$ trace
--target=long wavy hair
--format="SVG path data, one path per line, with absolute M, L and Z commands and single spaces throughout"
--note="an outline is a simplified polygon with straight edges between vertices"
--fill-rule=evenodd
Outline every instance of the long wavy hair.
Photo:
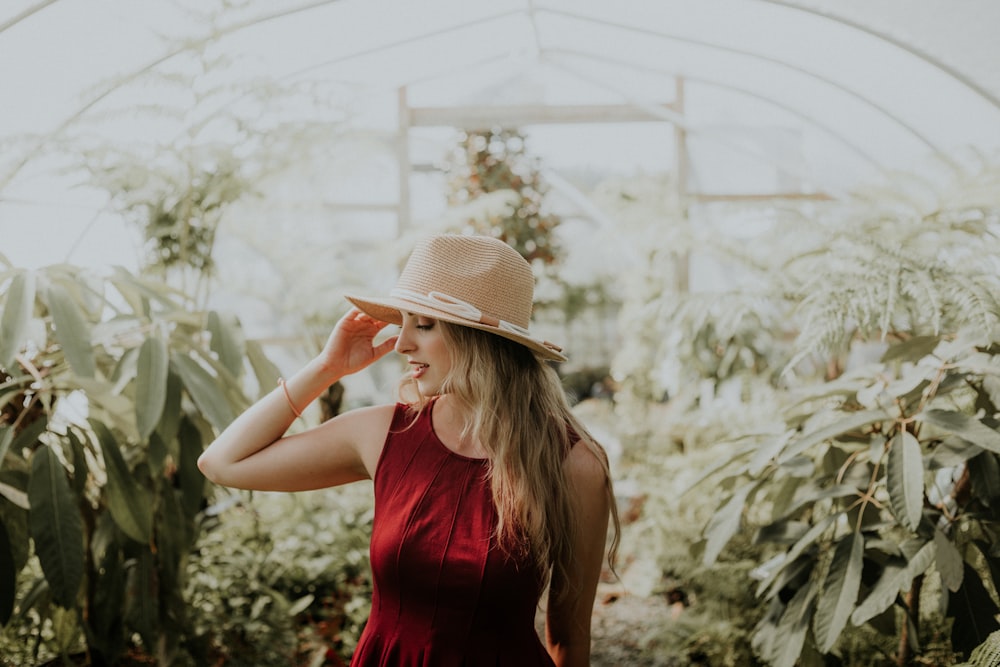
M 570 560 L 576 522 L 570 500 L 572 489 L 564 470 L 564 460 L 571 446 L 584 446 L 593 453 L 604 469 L 614 535 L 608 550 L 608 563 L 613 567 L 621 529 L 605 450 L 591 437 L 581 422 L 573 415 L 556 371 L 527 347 L 491 333 L 438 321 L 451 354 L 452 367 L 440 390 L 456 401 L 468 417 L 461 436 L 476 439 L 488 453 L 488 473 L 497 514 L 496 539 L 501 549 L 509 555 L 531 558 L 542 572 L 565 574 L 565 566 Z M 399 388 L 402 399 L 421 412 L 431 398 L 418 395 L 414 380 L 404 378 Z

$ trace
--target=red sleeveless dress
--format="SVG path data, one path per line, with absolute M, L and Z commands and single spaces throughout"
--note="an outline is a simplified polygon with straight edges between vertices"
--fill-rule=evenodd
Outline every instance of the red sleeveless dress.
M 464 457 L 447 448 L 433 432 L 430 405 L 415 421 L 405 405 L 398 405 L 374 477 L 375 510 L 370 551 L 374 587 L 371 613 L 351 662 L 352 667 L 452 667 L 465 666 L 554 667 L 536 632 L 533 620 L 545 579 L 530 560 L 519 562 L 505 557 L 495 543 L 496 512 L 486 475 L 486 460 Z

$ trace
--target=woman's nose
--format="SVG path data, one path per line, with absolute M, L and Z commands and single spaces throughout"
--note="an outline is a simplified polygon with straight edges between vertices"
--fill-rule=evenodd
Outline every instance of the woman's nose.
M 404 324 L 399 331 L 394 348 L 397 353 L 406 354 L 414 349 L 411 340 L 409 328 Z

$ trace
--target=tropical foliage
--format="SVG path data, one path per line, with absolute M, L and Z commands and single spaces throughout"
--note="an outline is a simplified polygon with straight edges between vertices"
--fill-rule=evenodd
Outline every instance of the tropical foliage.
M 263 386 L 273 384 L 274 370 L 256 344 L 243 342 L 238 325 L 215 312 L 196 312 L 181 294 L 119 268 L 105 277 L 72 266 L 58 265 L 35 271 L 8 268 L 3 274 L 0 405 L 4 408 L 0 422 L 0 572 L 0 621 L 20 633 L 34 660 L 53 648 L 64 654 L 83 649 L 94 663 L 115 663 L 140 638 L 142 650 L 166 665 L 188 655 L 191 621 L 183 595 L 188 555 L 197 539 L 210 492 L 195 464 L 204 444 L 250 401 L 239 387 L 251 368 Z
M 631 325 L 623 332 L 659 331 L 661 344 L 637 347 L 647 355 L 640 365 L 633 350 L 621 355 L 637 378 L 623 397 L 624 408 L 634 410 L 640 395 L 648 416 L 660 391 L 676 389 L 662 434 L 688 430 L 681 442 L 715 448 L 717 462 L 702 472 L 724 496 L 706 526 L 698 551 L 705 566 L 719 567 L 732 560 L 731 546 L 754 537 L 758 596 L 770 606 L 753 631 L 754 653 L 767 664 L 790 665 L 827 653 L 849 664 L 859 655 L 880 655 L 901 665 L 941 643 L 932 636 L 943 628 L 951 651 L 966 656 L 998 626 L 998 574 L 995 564 L 1000 549 L 998 395 L 998 210 L 995 169 L 984 167 L 952 181 L 950 190 L 931 192 L 911 181 L 806 215 L 774 216 L 752 245 L 769 250 L 766 258 L 737 247 L 727 258 L 742 271 L 742 287 L 719 294 L 679 294 L 625 304 Z M 940 614 L 929 613 L 920 596 L 939 600 Z M 705 355 L 692 354 L 690 346 L 706 334 Z M 651 248 L 649 275 L 663 273 Z

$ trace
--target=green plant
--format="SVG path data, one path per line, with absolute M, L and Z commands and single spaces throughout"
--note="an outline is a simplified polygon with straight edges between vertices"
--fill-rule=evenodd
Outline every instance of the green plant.
M 238 326 L 213 312 L 193 312 L 183 294 L 120 269 L 104 277 L 73 266 L 58 265 L 35 271 L 8 268 L 0 277 L 3 290 L 0 345 L 0 573 L 0 621 L 6 626 L 28 626 L 36 660 L 47 654 L 84 650 L 89 663 L 113 664 L 140 638 L 142 650 L 163 664 L 185 659 L 190 626 L 184 597 L 185 562 L 199 532 L 199 515 L 207 501 L 207 488 L 195 462 L 205 442 L 250 401 L 240 388 L 247 367 L 252 365 L 262 386 L 272 385 L 275 371 L 255 343 L 243 341 Z
M 755 652 L 770 665 L 838 659 L 845 664 L 906 664 L 913 659 L 950 662 L 953 653 L 967 655 L 998 622 L 998 520 L 998 351 L 996 327 L 1000 317 L 997 272 L 998 170 L 985 164 L 939 186 L 911 178 L 790 217 L 776 214 L 745 249 L 725 254 L 745 279 L 742 289 L 679 296 L 671 291 L 671 248 L 654 243 L 622 313 L 637 345 L 625 345 L 614 367 L 616 377 L 632 374 L 619 397 L 621 413 L 649 431 L 635 434 L 650 450 L 634 457 L 657 475 L 654 450 L 681 431 L 687 448 L 711 447 L 715 461 L 701 470 L 719 501 L 697 544 L 706 567 L 729 566 L 728 545 L 756 538 L 758 595 L 770 607 L 753 631 Z M 664 404 L 641 402 L 672 386 L 681 388 Z M 757 402 L 758 418 L 744 418 Z M 720 350 L 706 359 L 696 350 Z
M 466 131 L 452 158 L 450 206 L 466 206 L 489 195 L 505 197 L 499 210 L 470 214 L 460 226 L 464 230 L 496 237 L 508 243 L 528 260 L 549 264 L 557 261 L 560 251 L 553 233 L 561 221 L 557 215 L 544 211 L 544 196 L 547 189 L 535 160 L 528 155 L 525 148 L 525 138 L 517 129 L 503 128 Z
M 186 593 L 197 634 L 207 645 L 206 652 L 226 664 L 289 665 L 297 654 L 305 665 L 314 655 L 336 655 L 347 664 L 360 635 L 370 604 L 371 582 L 367 551 L 372 515 L 370 485 L 357 485 L 339 489 L 295 494 L 241 493 L 224 496 L 209 512 L 214 527 L 203 532 L 187 565 L 189 575 Z
M 705 562 L 712 563 L 725 543 L 739 530 L 745 512 L 760 542 L 781 545 L 781 555 L 763 569 L 757 593 L 772 606 L 754 636 L 761 654 L 776 665 L 792 665 L 808 644 L 823 653 L 834 651 L 845 628 L 867 624 L 899 636 L 898 662 L 904 665 L 918 648 L 919 602 L 926 576 L 940 577 L 954 650 L 966 655 L 997 627 L 999 571 L 994 564 L 1000 552 L 1000 439 L 995 418 L 1000 359 L 997 342 L 916 338 L 889 348 L 880 364 L 816 389 L 784 412 L 790 430 L 786 434 L 744 449 L 729 461 L 735 465 L 722 485 L 731 492 L 706 529 Z
M 183 150 L 159 152 L 155 161 L 139 156 L 120 155 L 117 162 L 94 170 L 94 181 L 113 193 L 114 203 L 126 218 L 141 229 L 146 246 L 145 270 L 161 275 L 179 268 L 189 268 L 202 275 L 210 275 L 214 267 L 213 252 L 218 225 L 227 206 L 247 193 L 249 184 L 242 163 L 227 146 L 192 146 Z

